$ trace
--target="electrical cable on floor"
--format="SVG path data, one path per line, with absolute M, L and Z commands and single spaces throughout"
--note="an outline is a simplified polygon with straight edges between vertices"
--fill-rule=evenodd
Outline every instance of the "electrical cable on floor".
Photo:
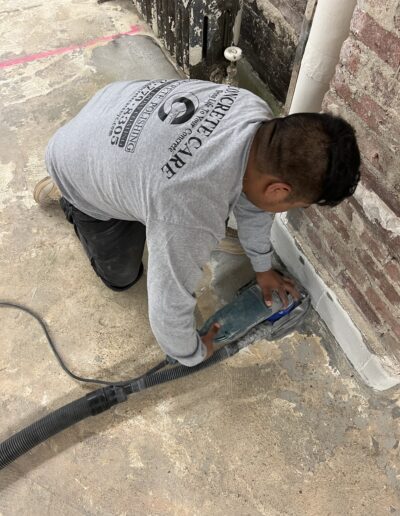
M 0 443 L 0 470 L 37 445 L 60 432 L 90 416 L 95 416 L 126 400 L 128 395 L 136 393 L 148 388 L 187 376 L 221 361 L 238 352 L 239 348 L 236 343 L 231 343 L 217 350 L 212 356 L 193 367 L 184 366 L 180 364 L 164 369 L 165 366 L 173 364 L 168 358 L 138 378 L 113 383 L 95 379 L 87 379 L 72 373 L 64 363 L 56 348 L 45 323 L 40 316 L 30 309 L 22 305 L 6 301 L 0 301 L 0 307 L 5 307 L 19 309 L 29 314 L 39 322 L 56 357 L 64 371 L 74 379 L 85 382 L 102 384 L 104 386 L 51 412 L 13 435 L 4 441 Z
M 66 365 L 57 349 L 55 344 L 43 319 L 33 310 L 23 305 L 6 301 L 0 301 L 0 307 L 6 307 L 18 309 L 27 313 L 33 317 L 40 325 L 44 332 L 48 342 L 55 356 L 63 370 L 71 377 L 77 381 L 102 385 L 115 385 L 122 386 L 128 384 L 157 371 L 168 364 L 168 360 L 164 360 L 148 371 L 143 375 L 136 378 L 127 380 L 114 382 L 97 379 L 94 379 L 82 377 L 72 372 Z
M 225 343 L 214 351 L 213 355 L 197 365 L 190 367 L 178 363 L 168 358 L 138 378 L 117 382 L 107 382 L 103 380 L 83 378 L 73 373 L 65 364 L 58 351 L 42 318 L 31 309 L 19 304 L 7 301 L 0 301 L 0 306 L 22 310 L 36 319 L 44 331 L 49 344 L 62 368 L 73 379 L 83 382 L 101 384 L 101 387 L 53 411 L 11 436 L 0 444 L 0 470 L 22 455 L 49 438 L 90 416 L 95 416 L 120 403 L 127 401 L 128 395 L 190 375 L 231 357 L 250 344 L 258 337 L 270 339 L 280 338 L 293 330 L 304 317 L 310 305 L 309 295 L 304 295 L 297 303 L 293 303 L 292 308 L 283 310 L 280 301 L 274 313 L 268 313 L 269 319 L 264 318 L 265 314 L 243 333 L 241 326 L 237 327 L 238 317 L 248 303 L 259 305 L 261 300 L 249 289 L 240 294 L 239 307 L 236 301 L 222 308 L 208 320 L 200 330 L 200 334 L 207 332 L 211 324 L 224 316 L 225 323 L 230 326 L 232 332 L 224 334 Z M 257 310 L 257 320 L 260 315 Z

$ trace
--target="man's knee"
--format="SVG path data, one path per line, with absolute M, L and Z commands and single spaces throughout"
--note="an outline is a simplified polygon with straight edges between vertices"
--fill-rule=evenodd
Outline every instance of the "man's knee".
M 112 274 L 107 274 L 106 271 L 101 270 L 100 271 L 95 262 L 92 258 L 91 263 L 93 268 L 99 277 L 105 285 L 109 288 L 114 291 L 124 291 L 130 288 L 137 283 L 143 274 L 144 270 L 142 262 L 137 270 L 133 271 L 120 270 L 116 273 L 114 270 Z

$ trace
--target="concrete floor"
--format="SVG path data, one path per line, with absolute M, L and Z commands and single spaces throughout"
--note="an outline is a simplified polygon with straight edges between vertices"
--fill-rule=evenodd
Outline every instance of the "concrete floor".
M 360 384 L 348 363 L 312 313 L 305 334 L 296 334 L 277 342 L 258 342 L 225 363 L 188 378 L 133 396 L 128 402 L 100 416 L 85 421 L 47 441 L 0 473 L 0 515 L 270 515 L 375 515 L 400 514 L 399 471 L 400 408 L 399 390 L 377 395 Z M 142 34 L 146 31 L 129 2 L 117 1 L 99 5 L 93 0 L 55 0 L 50 4 L 36 0 L 2 1 L 0 10 L 1 72 L 0 191 L 0 298 L 25 303 L 44 316 L 61 351 L 77 373 L 105 378 L 127 378 L 142 372 L 163 357 L 148 325 L 145 280 L 121 295 L 107 290 L 92 272 L 77 241 L 58 208 L 42 210 L 32 202 L 33 184 L 45 174 L 43 159 L 44 146 L 54 131 L 77 111 L 94 92 L 108 82 L 128 78 L 173 77 L 176 73 L 153 43 L 139 35 L 110 40 L 104 37 L 125 32 Z M 24 314 L 4 308 L 0 310 L 0 440 L 64 403 L 83 395 L 89 389 L 69 379 L 56 362 L 37 323 Z M 210 288 L 206 280 L 199 301 L 199 317 L 207 317 L 220 301 L 221 285 L 217 280 Z

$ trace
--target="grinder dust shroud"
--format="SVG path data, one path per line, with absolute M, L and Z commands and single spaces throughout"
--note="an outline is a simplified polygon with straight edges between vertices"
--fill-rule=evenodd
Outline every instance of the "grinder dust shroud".
M 8 302 L 0 302 L 0 306 L 21 309 L 36 318 L 41 325 L 52 349 L 64 371 L 77 380 L 106 385 L 54 411 L 15 434 L 0 444 L 0 470 L 43 441 L 89 416 L 94 416 L 109 409 L 114 405 L 126 401 L 129 394 L 191 374 L 223 360 L 235 354 L 241 349 L 260 339 L 275 340 L 291 333 L 303 320 L 310 305 L 309 295 L 302 289 L 300 301 L 295 301 L 289 296 L 289 305 L 284 309 L 277 293 L 273 293 L 272 307 L 266 307 L 260 287 L 253 282 L 239 290 L 234 300 L 215 313 L 199 330 L 200 335 L 205 334 L 214 322 L 218 322 L 221 326 L 214 340 L 218 347 L 211 357 L 194 367 L 187 367 L 168 357 L 143 375 L 134 379 L 117 382 L 111 382 L 82 378 L 74 374 L 66 367 L 51 338 L 45 324 L 37 314 L 24 306 Z

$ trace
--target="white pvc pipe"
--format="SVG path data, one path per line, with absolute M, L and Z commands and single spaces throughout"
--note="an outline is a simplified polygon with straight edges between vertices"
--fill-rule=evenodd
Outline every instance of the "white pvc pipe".
M 329 84 L 333 76 L 343 42 L 349 36 L 350 23 L 356 4 L 356 0 L 319 0 L 316 9 L 309 37 L 302 61 L 296 86 L 295 91 L 289 113 L 304 112 L 320 112 L 323 98 L 329 88 Z

